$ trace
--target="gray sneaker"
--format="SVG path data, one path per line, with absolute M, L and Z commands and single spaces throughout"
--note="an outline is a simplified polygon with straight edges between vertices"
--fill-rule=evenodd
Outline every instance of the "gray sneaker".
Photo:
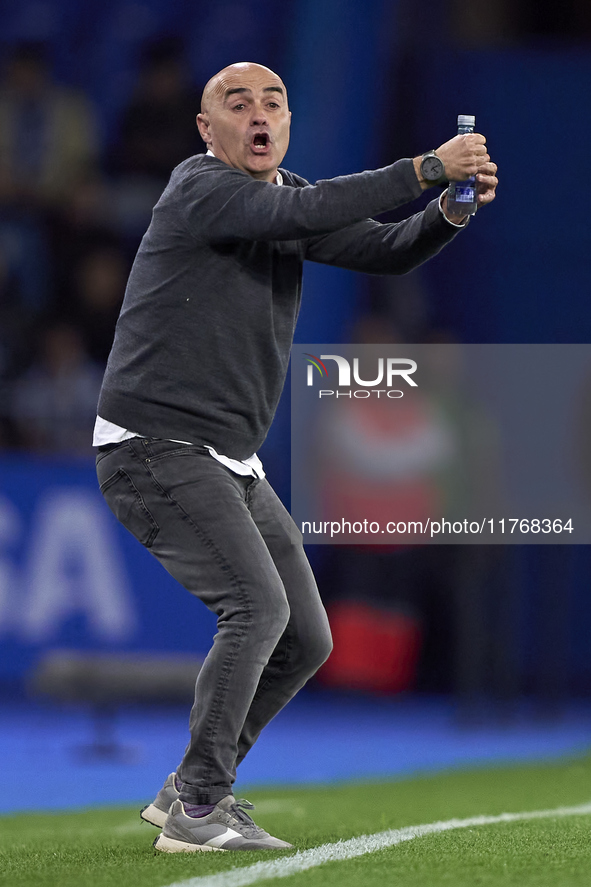
M 231 795 L 220 801 L 211 813 L 201 818 L 191 818 L 185 812 L 182 801 L 178 800 L 174 801 L 162 832 L 153 843 L 157 850 L 170 853 L 180 852 L 234 850 L 273 850 L 292 849 L 291 844 L 271 836 L 255 824 L 245 810 L 255 808 L 246 800 L 237 800 Z
M 154 801 L 145 807 L 140 812 L 140 817 L 147 822 L 158 827 L 162 828 L 165 822 L 170 808 L 173 802 L 179 798 L 179 793 L 176 788 L 175 783 L 175 773 L 171 773 L 167 778 L 162 788 L 158 793 Z

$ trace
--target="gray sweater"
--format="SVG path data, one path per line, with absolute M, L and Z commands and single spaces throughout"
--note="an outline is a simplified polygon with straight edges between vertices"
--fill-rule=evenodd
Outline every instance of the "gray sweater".
M 457 234 L 458 229 L 447 223 L 434 200 L 425 210 L 400 223 L 383 225 L 368 218 L 414 200 L 421 192 L 411 160 L 402 160 L 385 168 L 308 184 L 304 179 L 282 169 L 283 187 L 257 180 L 211 156 L 196 155 L 178 165 L 153 212 L 152 221 L 142 241 L 130 275 L 99 400 L 98 413 L 104 419 L 148 437 L 161 437 L 210 445 L 231 458 L 244 459 L 255 453 L 266 437 L 283 387 L 301 298 L 302 265 L 305 259 L 371 273 L 401 275 L 430 258 Z

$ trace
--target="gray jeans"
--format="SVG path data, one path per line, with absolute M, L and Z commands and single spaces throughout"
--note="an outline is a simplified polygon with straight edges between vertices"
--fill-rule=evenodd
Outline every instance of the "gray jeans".
M 190 717 L 190 741 L 177 772 L 182 783 L 181 798 L 192 804 L 216 803 L 231 792 L 237 768 L 265 726 L 297 692 L 328 657 L 332 646 L 326 614 L 302 545 L 294 543 L 293 521 L 266 480 L 236 475 L 213 458 L 204 447 L 185 445 L 163 440 L 134 438 L 97 455 L 97 474 L 102 493 L 117 518 L 160 561 L 167 571 L 217 615 L 217 633 L 197 680 L 194 705 Z

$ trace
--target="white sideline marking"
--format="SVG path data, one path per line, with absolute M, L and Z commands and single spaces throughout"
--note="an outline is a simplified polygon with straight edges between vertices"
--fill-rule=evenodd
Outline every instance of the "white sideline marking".
M 576 806 L 517 813 L 507 813 L 491 816 L 482 815 L 465 819 L 454 819 L 390 830 L 321 846 L 280 858 L 226 871 L 215 875 L 195 877 L 168 885 L 168 887 L 242 887 L 273 878 L 287 877 L 328 862 L 344 860 L 370 853 L 425 835 L 468 827 L 527 820 L 591 814 L 591 802 Z

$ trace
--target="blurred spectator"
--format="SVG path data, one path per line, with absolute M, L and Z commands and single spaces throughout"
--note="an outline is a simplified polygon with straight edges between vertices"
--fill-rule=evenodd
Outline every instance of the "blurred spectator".
M 181 41 L 175 38 L 165 38 L 146 46 L 142 54 L 139 78 L 134 97 L 124 112 L 121 123 L 119 140 L 114 153 L 115 168 L 123 174 L 142 174 L 166 184 L 173 168 L 189 156 L 203 152 L 204 147 L 198 132 L 195 119 L 200 107 L 200 94 L 188 80 Z
M 52 80 L 44 45 L 39 43 L 21 43 L 15 47 L 9 58 L 4 81 L 0 88 L 0 203 L 38 209 L 62 202 L 69 193 L 82 171 L 93 165 L 98 153 L 96 126 L 94 112 L 88 100 L 78 92 L 60 86 Z
M 75 270 L 82 258 L 92 251 L 104 249 L 118 250 L 122 241 L 115 229 L 112 207 L 112 193 L 110 187 L 97 172 L 90 172 L 80 178 L 70 195 L 59 211 L 53 214 L 49 234 L 53 268 L 53 296 L 56 307 L 66 306 L 67 310 L 71 310 L 71 293 L 74 287 Z
M 25 319 L 23 313 L 20 287 L 18 278 L 10 264 L 8 257 L 0 240 L 0 447 L 8 447 L 14 438 L 9 417 L 10 385 L 9 381 L 15 372 L 23 346 Z
M 74 326 L 63 322 L 50 324 L 42 333 L 39 356 L 27 372 L 14 386 L 11 415 L 24 447 L 37 451 L 52 453 L 91 454 L 92 433 L 103 368 L 92 361 L 85 350 L 81 334 Z
M 17 442 L 10 416 L 10 394 L 12 382 L 31 363 L 33 343 L 32 332 L 42 311 L 46 309 L 47 288 L 44 279 L 47 269 L 45 252 L 40 234 L 32 222 L 24 220 L 19 224 L 13 224 L 4 219 L 0 223 L 0 446 L 10 446 Z
M 499 552 L 492 545 L 417 545 L 416 535 L 395 535 L 387 545 L 335 545 L 326 561 L 327 609 L 333 630 L 334 652 L 318 676 L 331 685 L 394 692 L 411 686 L 416 679 L 424 689 L 443 690 L 453 686 L 468 709 L 487 690 L 500 699 L 513 694 L 510 678 L 511 647 L 508 615 L 511 609 L 511 588 L 502 588 L 490 581 L 498 569 Z M 330 399 L 323 410 L 314 462 L 316 468 L 315 485 L 324 507 L 323 520 L 374 521 L 383 527 L 390 521 L 405 522 L 464 518 L 486 506 L 494 514 L 502 491 L 495 424 L 467 389 L 461 347 L 441 331 L 430 333 L 430 346 L 405 346 L 404 355 L 418 360 L 422 373 L 419 386 L 410 396 L 394 400 L 383 397 Z M 399 334 L 384 316 L 366 316 L 357 324 L 356 342 L 400 342 Z M 382 626 L 379 643 L 374 630 L 368 628 L 365 646 L 361 626 L 369 622 Z M 360 370 L 373 378 L 373 366 L 367 364 Z M 346 541 L 355 543 L 354 533 Z
M 389 520 L 426 521 L 435 515 L 464 517 L 475 504 L 494 501 L 493 491 L 481 489 L 492 472 L 491 448 L 495 437 L 491 425 L 465 394 L 460 347 L 449 341 L 442 345 L 440 337 L 437 344 L 409 348 L 403 353 L 419 360 L 422 370 L 421 385 L 409 396 L 394 400 L 383 397 L 332 400 L 325 405 L 320 451 L 331 455 L 323 466 L 321 454 L 318 458 L 322 480 L 317 487 L 323 495 L 326 519 L 338 514 L 351 522 L 367 519 L 385 526 Z M 359 321 L 355 338 L 356 342 L 400 342 L 401 338 L 386 317 L 368 316 Z M 397 542 L 412 543 L 414 539 L 397 537 Z
M 564 41 L 565 37 L 581 41 L 591 38 L 591 4 L 586 0 L 534 0 L 470 0 L 453 0 L 449 5 L 451 16 L 451 33 L 454 39 L 466 45 L 481 46 L 519 41 L 523 44 L 539 38 Z
M 76 324 L 91 359 L 104 366 L 106 362 L 112 345 L 115 327 L 123 299 L 129 268 L 128 261 L 119 249 L 107 246 L 94 249 L 81 257 L 74 270 L 68 317 Z
M 0 379 L 7 380 L 22 368 L 23 354 L 26 348 L 26 332 L 32 314 L 27 308 L 26 301 L 23 296 L 23 287 L 17 271 L 0 237 Z
M 149 222 L 151 210 L 167 183 L 173 168 L 188 157 L 205 150 L 196 126 L 196 116 L 200 109 L 200 94 L 190 82 L 183 56 L 182 42 L 176 38 L 163 38 L 147 45 L 142 53 L 139 77 L 133 98 L 123 113 L 117 141 L 113 150 L 110 163 L 113 173 L 119 177 L 119 195 L 118 208 L 121 230 L 128 235 L 141 235 Z

